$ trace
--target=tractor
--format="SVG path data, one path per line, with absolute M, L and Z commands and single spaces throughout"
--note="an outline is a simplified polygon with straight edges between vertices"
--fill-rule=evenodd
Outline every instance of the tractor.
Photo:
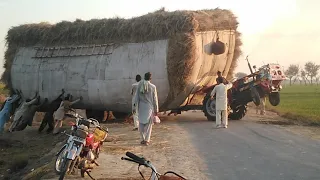
M 239 120 L 243 118 L 246 114 L 247 110 L 247 103 L 253 102 L 258 107 L 262 101 L 259 99 L 267 96 L 271 105 L 276 106 L 280 103 L 280 95 L 279 93 L 282 88 L 281 83 L 286 77 L 281 69 L 279 64 L 268 64 L 261 67 L 257 71 L 253 72 L 247 56 L 246 58 L 251 74 L 241 78 L 233 82 L 232 88 L 228 90 L 227 94 L 228 102 L 228 118 L 232 120 Z M 204 113 L 208 120 L 214 121 L 216 116 L 215 99 L 211 100 L 210 97 L 211 92 L 216 85 L 216 84 L 208 87 L 204 87 L 201 91 L 206 94 L 203 100 L 203 105 L 202 109 Z M 255 66 L 252 67 L 256 70 Z

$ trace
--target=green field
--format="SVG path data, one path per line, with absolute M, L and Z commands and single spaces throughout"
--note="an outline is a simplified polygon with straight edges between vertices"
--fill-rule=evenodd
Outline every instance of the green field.
M 277 112 L 282 116 L 308 125 L 320 125 L 320 86 L 315 85 L 311 86 L 299 85 L 291 85 L 293 86 L 286 85 L 280 93 L 280 98 L 281 98 L 279 106 L 272 106 L 269 104 L 267 104 L 267 108 Z

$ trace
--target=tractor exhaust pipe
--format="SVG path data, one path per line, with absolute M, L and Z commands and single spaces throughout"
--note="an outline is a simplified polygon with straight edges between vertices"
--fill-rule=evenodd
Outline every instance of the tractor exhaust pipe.
M 251 74 L 253 74 L 253 72 L 252 68 L 248 59 L 248 55 L 247 54 L 246 58 L 248 65 L 248 66 L 250 70 Z

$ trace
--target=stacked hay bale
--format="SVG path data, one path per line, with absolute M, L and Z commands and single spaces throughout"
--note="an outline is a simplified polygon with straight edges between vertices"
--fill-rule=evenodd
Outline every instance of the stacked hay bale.
M 237 30 L 237 19 L 231 11 L 220 9 L 213 9 L 209 10 L 189 11 L 186 10 L 170 12 L 164 11 L 158 11 L 130 19 L 115 18 L 111 19 L 93 19 L 88 21 L 78 20 L 71 22 L 65 21 L 55 24 L 42 23 L 36 24 L 27 24 L 11 28 L 6 36 L 7 48 L 4 65 L 5 71 L 2 76 L 2 80 L 11 89 L 10 69 L 16 53 L 19 47 L 42 46 L 62 46 L 86 44 L 123 43 L 134 43 L 164 39 L 169 39 L 169 46 L 167 62 L 170 91 L 168 100 L 173 98 L 185 88 L 190 76 L 191 70 L 195 61 L 195 32 L 227 30 L 235 30 L 236 34 L 235 50 L 233 60 L 227 78 L 232 76 L 237 60 L 241 53 L 240 47 L 241 45 L 240 34 Z

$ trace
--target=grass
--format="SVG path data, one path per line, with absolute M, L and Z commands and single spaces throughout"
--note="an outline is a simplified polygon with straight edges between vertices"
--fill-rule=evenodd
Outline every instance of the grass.
M 273 111 L 278 112 L 282 116 L 303 125 L 315 125 L 320 126 L 320 113 L 319 109 L 320 103 L 320 86 L 315 85 L 311 86 L 299 85 L 294 85 L 290 86 L 285 86 L 280 93 L 280 104 L 277 106 L 272 106 L 267 102 L 267 108 Z

